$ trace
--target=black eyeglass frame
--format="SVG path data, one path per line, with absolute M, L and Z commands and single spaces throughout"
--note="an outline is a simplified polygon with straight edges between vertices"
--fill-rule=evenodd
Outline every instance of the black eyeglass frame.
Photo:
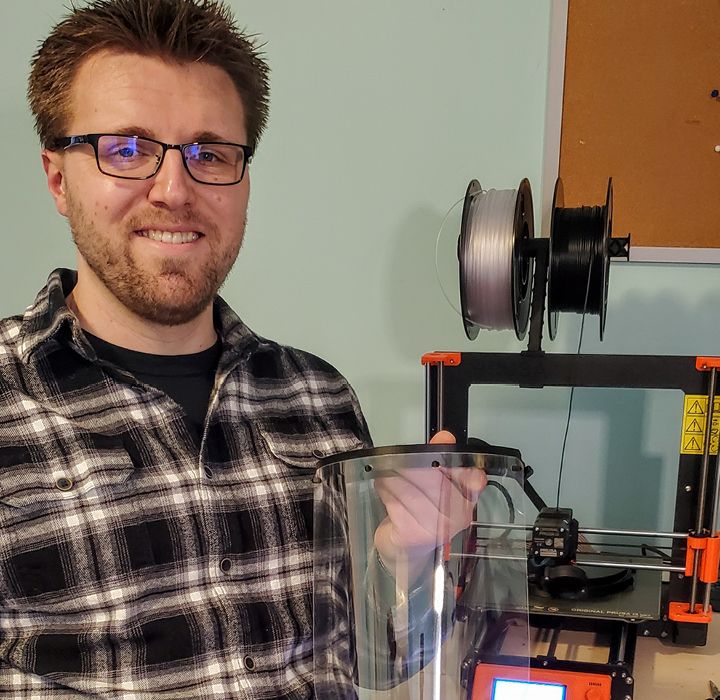
M 229 186 L 238 184 L 242 181 L 248 164 L 252 159 L 254 152 L 254 148 L 248 145 L 219 141 L 200 141 L 181 144 L 168 144 L 152 138 L 130 134 L 104 133 L 91 133 L 93 134 L 77 135 L 57 138 L 53 141 L 51 150 L 67 149 L 73 146 L 87 144 L 92 146 L 95 156 L 97 166 L 99 171 L 106 176 L 129 180 L 145 180 L 153 178 L 161 168 L 167 150 L 176 150 L 180 151 L 184 167 L 192 179 L 200 184 L 205 184 L 215 186 Z M 157 144 L 162 147 L 162 153 L 152 174 L 145 176 L 126 176 L 106 172 L 102 167 L 99 160 L 98 143 L 99 139 L 105 136 L 111 136 L 124 138 L 139 139 Z M 222 183 L 199 180 L 190 170 L 185 153 L 186 148 L 200 145 L 215 145 L 234 146 L 240 148 L 244 154 L 242 170 L 238 179 L 232 182 Z

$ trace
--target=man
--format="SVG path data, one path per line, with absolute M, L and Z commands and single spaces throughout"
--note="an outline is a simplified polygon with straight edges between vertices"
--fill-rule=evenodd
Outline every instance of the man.
M 268 70 L 256 46 L 238 30 L 226 6 L 211 0 L 97 0 L 59 22 L 34 58 L 28 92 L 42 146 L 42 161 L 57 211 L 68 220 L 77 249 L 77 271 L 55 270 L 27 313 L 0 322 L 0 697 L 311 698 L 313 693 L 311 586 L 312 582 L 312 480 L 317 458 L 371 444 L 353 389 L 330 365 L 311 355 L 256 336 L 217 295 L 241 248 L 249 193 L 250 163 L 268 116 Z M 404 536 L 388 517 L 376 537 L 379 556 L 393 561 Z
M 5 320 L 0 327 L 0 559 L 0 693 L 12 698 L 70 696 L 221 698 L 312 696 L 311 561 L 312 475 L 317 457 L 369 444 L 367 430 L 352 389 L 334 369 L 317 358 L 256 337 L 216 295 L 241 248 L 249 190 L 249 164 L 267 118 L 267 69 L 256 47 L 236 29 L 227 8 L 218 3 L 183 0 L 101 0 L 74 12 L 55 28 L 34 59 L 29 86 L 49 189 L 59 212 L 68 219 L 78 251 L 77 272 L 55 271 L 26 315 Z

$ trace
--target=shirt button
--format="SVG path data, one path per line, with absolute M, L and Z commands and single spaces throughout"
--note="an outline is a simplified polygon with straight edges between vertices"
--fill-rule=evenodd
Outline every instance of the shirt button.
M 249 656 L 246 656 L 243 661 L 245 668 L 249 671 L 253 671 L 255 667 L 255 664 L 253 658 Z
M 213 473 L 211 469 L 208 467 L 204 467 L 204 471 L 205 475 L 208 479 L 211 479 L 213 477 Z
M 325 457 L 324 452 L 318 449 L 314 449 L 312 452 L 313 457 L 314 457 L 318 459 Z
M 220 567 L 221 569 L 224 573 L 228 573 L 232 567 L 232 561 L 228 558 L 223 558 L 220 563 Z
M 56 480 L 56 486 L 59 490 L 64 491 L 68 491 L 72 489 L 73 483 L 71 479 L 66 477 L 61 477 Z

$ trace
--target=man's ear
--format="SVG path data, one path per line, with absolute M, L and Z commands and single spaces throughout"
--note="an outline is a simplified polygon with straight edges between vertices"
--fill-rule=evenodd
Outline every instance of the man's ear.
M 65 191 L 64 160 L 64 153 L 43 149 L 41 153 L 43 167 L 46 174 L 48 189 L 55 202 L 58 211 L 62 216 L 67 216 L 67 197 Z

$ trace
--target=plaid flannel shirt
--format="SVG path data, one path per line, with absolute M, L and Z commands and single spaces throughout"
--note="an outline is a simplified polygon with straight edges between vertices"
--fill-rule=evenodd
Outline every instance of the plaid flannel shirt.
M 199 450 L 185 427 L 182 409 L 166 395 L 96 357 L 64 300 L 77 279 L 71 271 L 57 270 L 26 313 L 0 322 L 0 697 L 45 699 L 63 697 L 238 699 L 312 697 L 312 479 L 317 457 L 369 445 L 368 431 L 352 388 L 330 365 L 312 355 L 265 340 L 252 333 L 219 297 L 215 303 L 215 319 L 223 347 Z

